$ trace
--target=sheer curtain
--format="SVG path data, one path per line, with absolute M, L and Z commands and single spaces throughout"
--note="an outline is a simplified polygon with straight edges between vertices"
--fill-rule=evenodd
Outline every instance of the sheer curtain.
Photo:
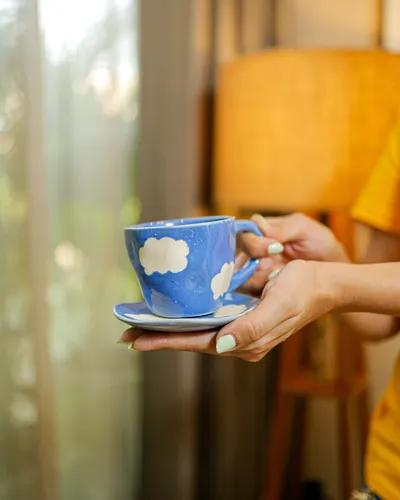
M 0 368 L 0 498 L 40 500 L 75 499 L 90 500 L 139 498 L 141 366 L 139 356 L 128 353 L 115 342 L 121 329 L 111 313 L 113 302 L 134 299 L 139 295 L 123 250 L 122 227 L 138 218 L 138 203 L 134 195 L 134 178 L 138 91 L 136 0 L 5 0 L 0 3 Z

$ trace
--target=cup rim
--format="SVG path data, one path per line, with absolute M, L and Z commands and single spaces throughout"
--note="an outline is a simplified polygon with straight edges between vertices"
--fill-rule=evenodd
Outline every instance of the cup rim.
M 235 219 L 235 216 L 223 215 L 213 215 L 215 216 L 193 217 L 188 217 L 151 221 L 145 222 L 133 225 L 124 226 L 124 231 L 134 231 L 146 229 L 159 231 L 182 228 L 189 228 L 210 225 L 214 225 Z M 184 221 L 194 221 L 192 223 L 178 224 Z M 171 225 L 167 225 L 167 223 L 171 223 Z

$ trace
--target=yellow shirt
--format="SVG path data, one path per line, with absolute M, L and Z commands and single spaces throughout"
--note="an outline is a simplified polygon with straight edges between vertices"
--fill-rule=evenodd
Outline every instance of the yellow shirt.
M 398 359 L 390 382 L 372 416 L 367 452 L 365 469 L 367 485 L 385 500 L 400 500 L 400 359 Z M 377 165 L 354 207 L 352 213 L 354 218 L 371 226 L 388 232 L 400 234 L 400 121 L 391 134 L 387 145 Z

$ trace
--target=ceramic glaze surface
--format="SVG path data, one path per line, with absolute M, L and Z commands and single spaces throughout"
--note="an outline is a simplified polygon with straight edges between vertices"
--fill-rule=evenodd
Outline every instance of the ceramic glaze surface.
M 206 217 L 202 218 L 179 219 L 141 224 L 125 228 L 125 241 L 129 257 L 138 277 L 145 302 L 152 313 L 165 317 L 192 317 L 210 314 L 223 305 L 223 300 L 226 293 L 235 289 L 245 282 L 255 271 L 258 261 L 252 259 L 241 269 L 234 274 L 234 264 L 236 249 L 236 233 L 243 231 L 249 231 L 261 235 L 256 225 L 249 221 L 237 221 L 232 217 Z

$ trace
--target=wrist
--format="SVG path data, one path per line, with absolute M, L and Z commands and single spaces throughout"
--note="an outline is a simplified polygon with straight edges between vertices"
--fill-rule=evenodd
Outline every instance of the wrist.
M 345 307 L 345 305 L 347 295 L 346 290 L 346 274 L 345 270 L 346 264 L 334 262 L 313 262 L 314 268 L 314 274 L 316 282 L 315 287 L 316 293 L 319 295 L 317 299 L 325 304 L 326 312 L 329 312 L 335 309 Z
M 341 263 L 337 262 L 332 262 L 328 263 L 316 263 L 321 265 L 319 271 L 320 279 L 320 285 L 325 294 L 330 310 L 346 310 L 347 308 L 352 306 L 354 282 L 356 278 L 354 275 L 354 265 L 348 262 Z
M 332 251 L 324 260 L 326 262 L 333 263 L 337 262 L 338 263 L 347 263 L 351 262 L 351 261 L 343 245 L 339 242 L 338 241 L 333 250 Z

